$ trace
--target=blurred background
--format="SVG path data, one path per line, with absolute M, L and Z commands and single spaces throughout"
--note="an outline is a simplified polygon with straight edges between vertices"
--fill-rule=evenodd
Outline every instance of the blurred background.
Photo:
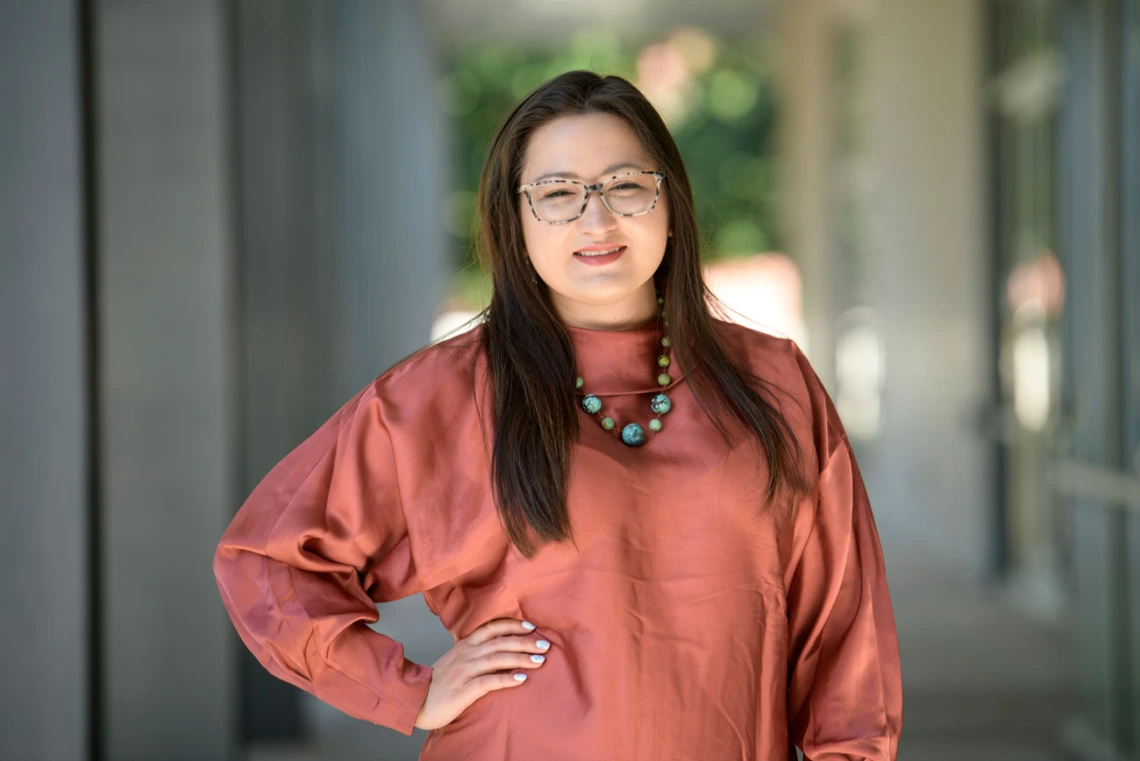
M 469 251 L 476 179 L 493 131 L 512 104 L 545 79 L 574 67 L 624 75 L 662 112 L 686 158 L 707 243 L 706 278 L 741 321 L 800 341 L 840 408 L 859 457 L 882 537 L 899 630 L 906 687 L 902 760 L 1140 759 L 1140 0 L 274 0 L 0 0 L 0 439 L 2 615 L 0 759 L 413 760 L 423 739 L 351 719 L 266 673 L 243 648 L 222 608 L 210 565 L 215 544 L 239 505 L 266 471 L 378 373 L 483 307 L 489 290 Z M 453 641 L 418 596 L 382 606 L 378 629 L 404 642 L 408 658 L 430 665 Z

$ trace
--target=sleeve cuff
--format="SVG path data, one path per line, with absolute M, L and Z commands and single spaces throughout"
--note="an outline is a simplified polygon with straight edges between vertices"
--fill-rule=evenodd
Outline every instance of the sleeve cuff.
M 391 684 L 388 696 L 379 703 L 372 719 L 373 723 L 389 727 L 409 737 L 415 728 L 415 721 L 428 693 L 432 676 L 432 668 L 405 659 L 402 677 Z

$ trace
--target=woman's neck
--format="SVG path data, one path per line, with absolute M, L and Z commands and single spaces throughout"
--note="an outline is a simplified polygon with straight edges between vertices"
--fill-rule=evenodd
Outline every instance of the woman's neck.
M 609 305 L 601 305 L 567 300 L 551 292 L 552 301 L 556 311 L 564 323 L 571 326 L 599 330 L 629 330 L 653 326 L 658 320 L 660 311 L 653 282 L 649 281 L 644 287 L 620 302 Z

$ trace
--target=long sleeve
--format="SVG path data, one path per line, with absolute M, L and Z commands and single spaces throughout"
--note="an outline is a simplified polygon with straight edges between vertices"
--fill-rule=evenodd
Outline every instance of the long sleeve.
M 361 390 L 316 431 L 274 466 L 250 494 L 220 539 L 212 566 L 224 605 L 242 641 L 270 673 L 310 693 L 347 714 L 410 735 L 431 681 L 431 668 L 404 659 L 402 644 L 367 627 L 379 619 L 376 602 L 398 599 L 421 591 L 397 483 L 392 439 L 385 424 L 376 382 Z
M 861 474 L 833 403 L 806 359 L 797 349 L 796 354 L 809 390 L 819 471 L 815 501 L 796 516 L 793 561 L 787 582 L 790 637 L 788 711 L 792 740 L 801 748 L 807 761 L 895 760 L 902 723 L 902 688 L 898 643 L 880 542 Z

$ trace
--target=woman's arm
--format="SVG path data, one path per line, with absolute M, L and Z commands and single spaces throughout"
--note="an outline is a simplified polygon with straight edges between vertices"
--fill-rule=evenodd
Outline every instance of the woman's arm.
M 367 627 L 379 619 L 375 602 L 402 598 L 422 591 L 414 563 L 396 479 L 392 445 L 374 382 L 355 396 L 269 472 L 248 497 L 221 538 L 212 564 L 224 605 L 243 642 L 272 674 L 310 693 L 347 714 L 410 735 L 431 681 L 432 668 L 406 660 L 400 643 Z
M 793 557 L 787 585 L 790 634 L 788 713 L 793 741 L 803 750 L 806 761 L 895 760 L 902 723 L 902 694 L 899 649 L 880 542 L 860 471 L 832 401 L 802 353 L 796 353 L 809 389 L 820 469 L 816 497 L 796 518 Z

